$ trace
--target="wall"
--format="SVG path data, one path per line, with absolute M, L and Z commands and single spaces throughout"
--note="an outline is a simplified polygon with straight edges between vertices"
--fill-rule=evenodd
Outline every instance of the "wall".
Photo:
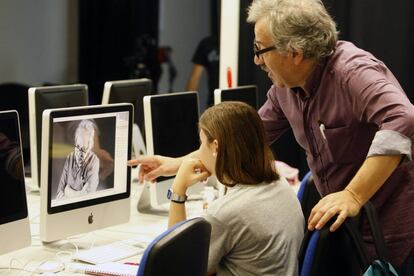
M 187 80 L 190 74 L 192 65 L 191 60 L 199 41 L 210 34 L 210 1 L 200 0 L 181 0 L 177 1 L 165 0 L 160 0 L 160 35 L 159 33 L 160 46 L 168 46 L 172 47 L 172 59 L 177 69 L 177 75 L 173 87 L 173 91 L 184 91 Z M 159 92 L 164 93 L 168 92 L 168 74 L 167 67 L 163 64 L 163 73 L 159 85 Z M 206 100 L 205 96 L 207 92 L 207 79 L 204 73 L 200 86 L 200 105 L 203 110 Z
M 1 38 L 0 49 L 0 83 L 7 82 L 18 82 L 30 85 L 39 85 L 45 82 L 54 83 L 66 83 L 75 82 L 77 78 L 77 1 L 65 0 L 38 0 L 34 1 L 28 0 L 1 0 L 0 5 L 0 34 Z

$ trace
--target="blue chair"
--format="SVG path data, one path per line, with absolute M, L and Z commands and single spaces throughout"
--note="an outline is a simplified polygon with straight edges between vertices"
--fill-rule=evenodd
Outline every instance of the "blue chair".
M 311 171 L 309 171 L 304 177 L 301 182 L 300 185 L 297 195 L 298 198 L 300 202 L 302 210 L 305 220 L 306 221 L 308 220 L 310 213 L 312 209 L 315 205 L 321 198 L 314 184 Z
M 204 218 L 195 218 L 180 222 L 175 225 L 158 236 L 149 244 L 144 253 L 139 266 L 138 276 L 173 275 L 203 276 L 207 275 L 207 270 L 209 247 L 211 231 L 211 226 Z

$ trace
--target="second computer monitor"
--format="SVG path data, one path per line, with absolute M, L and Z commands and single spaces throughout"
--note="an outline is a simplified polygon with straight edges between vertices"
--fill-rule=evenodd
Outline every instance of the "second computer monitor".
M 141 79 L 136 79 L 112 81 L 107 81 L 104 86 L 104 90 L 102 100 L 102 104 L 119 103 L 131 103 L 134 107 L 134 122 L 137 128 L 134 127 L 133 140 L 133 150 L 135 155 L 144 154 L 146 153 L 145 142 L 144 144 L 145 131 L 144 122 L 143 99 L 144 96 L 151 95 L 152 89 L 152 81 L 149 79 L 143 78 Z
M 215 89 L 214 94 L 214 103 L 217 104 L 224 101 L 239 101 L 244 102 L 250 105 L 256 109 L 257 109 L 258 105 L 257 100 L 258 96 L 257 95 L 257 87 L 254 85 L 248 85 L 244 86 L 241 86 L 233 88 L 221 89 Z
M 181 93 L 176 93 L 148 96 L 144 97 L 144 112 L 146 132 L 147 151 L 149 155 L 160 155 L 172 157 L 179 157 L 199 149 L 199 142 L 198 123 L 199 115 L 198 96 L 197 92 L 183 92 Z M 155 207 L 167 202 L 166 194 L 168 189 L 172 184 L 173 178 L 168 178 L 162 177 L 157 179 L 156 185 L 147 185 L 151 199 L 151 206 Z M 200 185 L 191 186 L 189 193 L 200 192 Z M 146 188 L 144 187 L 144 194 Z
M 32 186 L 34 187 L 40 185 L 40 168 L 41 152 L 42 118 L 42 114 L 45 109 L 80 106 L 84 106 L 88 105 L 88 89 L 86 85 L 82 84 L 76 84 L 72 85 L 66 85 L 43 87 L 33 87 L 29 89 L 28 98 L 29 96 L 29 114 L 31 154 L 31 166 Z

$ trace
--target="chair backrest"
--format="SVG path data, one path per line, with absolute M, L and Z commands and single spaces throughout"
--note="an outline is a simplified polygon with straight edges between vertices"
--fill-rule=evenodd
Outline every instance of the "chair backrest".
M 139 266 L 138 276 L 173 275 L 182 275 L 203 276 L 207 275 L 207 270 L 209 247 L 211 231 L 211 226 L 204 218 L 196 218 L 180 222 L 175 225 L 161 234 L 149 244 L 144 253 Z
M 314 184 L 312 174 L 310 170 L 304 177 L 301 182 L 300 185 L 297 195 L 298 198 L 301 204 L 302 211 L 305 219 L 305 221 L 307 221 L 309 217 L 310 213 L 312 209 L 315 205 L 321 198 Z
M 347 218 L 343 224 L 334 232 L 330 232 L 329 228 L 331 224 L 337 217 L 332 218 L 321 230 L 310 231 L 306 231 L 299 254 L 299 264 L 300 276 L 327 275 L 359 275 L 369 267 L 370 259 L 364 240 L 360 231 L 362 225 L 367 221 L 372 234 L 378 260 L 384 264 L 389 264 L 385 240 L 379 222 L 376 210 L 372 203 L 368 201 L 363 207 L 359 215 L 352 218 Z
M 299 266 L 300 276 L 322 276 L 333 275 L 337 276 L 360 275 L 361 269 L 360 261 L 355 254 L 355 249 L 348 233 L 342 226 L 334 232 L 329 231 L 330 222 L 325 227 L 320 230 L 311 231 L 307 231 L 303 240 L 299 256 Z

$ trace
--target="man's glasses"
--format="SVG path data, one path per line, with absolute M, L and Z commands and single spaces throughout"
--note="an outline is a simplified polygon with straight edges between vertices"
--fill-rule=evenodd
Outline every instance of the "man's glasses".
M 253 46 L 254 53 L 259 60 L 260 56 L 261 55 L 265 53 L 276 49 L 276 47 L 275 46 L 271 46 L 266 48 L 260 49 L 256 42 L 257 41 L 254 41 Z

